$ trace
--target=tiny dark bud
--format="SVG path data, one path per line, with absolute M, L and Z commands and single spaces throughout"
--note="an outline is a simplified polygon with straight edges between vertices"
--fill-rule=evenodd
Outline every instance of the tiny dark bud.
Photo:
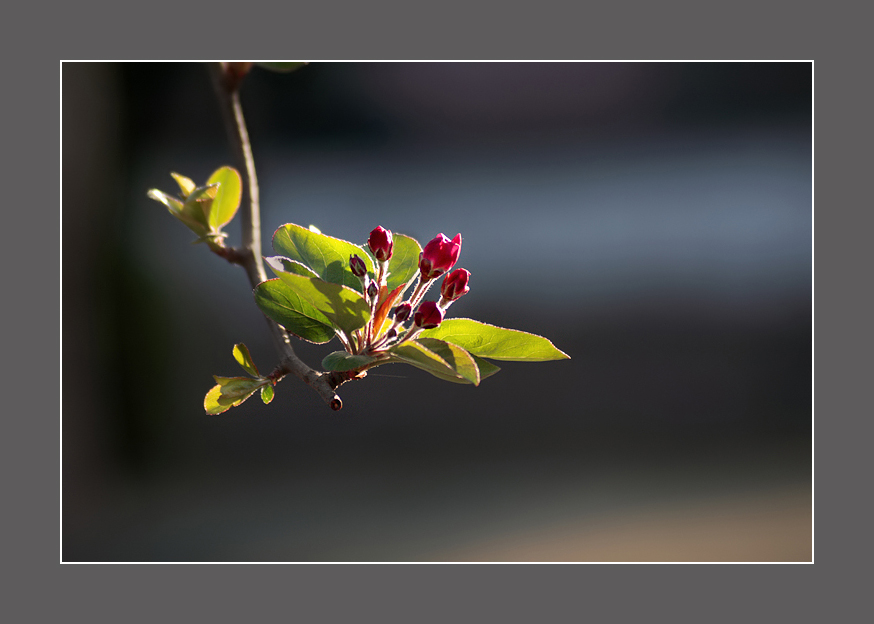
M 407 301 L 393 308 L 392 313 L 394 319 L 400 323 L 402 323 L 408 319 L 412 311 L 412 307 Z
M 379 290 L 378 286 L 374 280 L 370 280 L 367 289 L 367 294 L 369 298 L 374 299 L 377 297 Z
M 365 276 L 367 272 L 366 264 L 364 263 L 363 259 L 358 256 L 354 254 L 350 256 L 350 268 L 353 274 L 357 277 L 361 278 Z
M 331 409 L 335 411 L 338 411 L 342 409 L 342 402 L 339 398 L 335 398 L 331 400 L 330 405 Z

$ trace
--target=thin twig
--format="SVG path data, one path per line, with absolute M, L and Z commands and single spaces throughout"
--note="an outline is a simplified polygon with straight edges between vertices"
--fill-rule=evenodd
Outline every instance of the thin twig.
M 259 192 L 253 157 L 239 96 L 239 77 L 229 77 L 221 63 L 210 63 L 209 68 L 228 134 L 238 165 L 246 174 L 247 183 L 243 185 L 241 204 L 242 248 L 223 254 L 228 260 L 240 265 L 246 270 L 252 289 L 268 278 L 262 261 Z M 312 387 L 333 410 L 340 410 L 343 402 L 334 390 L 349 379 L 345 376 L 317 371 L 311 368 L 296 356 L 288 334 L 283 328 L 265 316 L 276 348 L 280 358 L 280 364 L 277 369 L 282 375 L 293 374 Z

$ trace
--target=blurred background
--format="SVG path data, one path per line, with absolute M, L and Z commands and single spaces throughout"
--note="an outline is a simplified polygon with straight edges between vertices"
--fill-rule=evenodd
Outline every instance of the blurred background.
M 67 561 L 810 561 L 812 557 L 812 73 L 810 63 L 314 63 L 287 75 L 254 68 L 243 84 L 242 99 L 259 174 L 265 256 L 273 230 L 285 223 L 314 224 L 327 234 L 362 243 L 376 224 L 427 241 L 438 233 L 464 236 L 459 265 L 471 271 L 471 291 L 450 313 L 545 335 L 573 359 L 546 363 L 508 363 L 478 388 L 448 384 L 412 367 L 386 366 L 340 389 L 345 408 L 336 414 L 294 377 L 283 380 L 268 407 L 256 397 L 220 416 L 205 416 L 201 403 L 214 375 L 240 375 L 230 349 L 243 341 L 264 373 L 277 359 L 243 271 L 212 255 L 145 193 L 151 187 L 175 193 L 171 170 L 203 183 L 214 169 L 234 162 L 204 65 L 64 63 L 62 70 L 62 560 Z M 299 344 L 298 355 L 315 367 L 336 345 Z M 240 241 L 238 219 L 228 227 L 233 245 Z

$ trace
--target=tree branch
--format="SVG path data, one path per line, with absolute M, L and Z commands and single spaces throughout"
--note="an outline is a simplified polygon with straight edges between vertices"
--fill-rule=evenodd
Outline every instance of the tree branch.
M 229 250 L 221 255 L 230 261 L 243 267 L 253 288 L 268 278 L 262 261 L 259 192 L 253 157 L 240 101 L 238 88 L 242 75 L 227 71 L 222 63 L 209 63 L 209 70 L 218 99 L 228 136 L 239 168 L 245 172 L 246 179 L 241 200 L 242 248 Z M 332 373 L 325 373 L 314 370 L 296 356 L 288 334 L 283 328 L 265 316 L 276 348 L 280 358 L 277 380 L 286 374 L 293 374 L 312 387 L 333 410 L 342 409 L 342 401 L 334 390 L 349 379 Z

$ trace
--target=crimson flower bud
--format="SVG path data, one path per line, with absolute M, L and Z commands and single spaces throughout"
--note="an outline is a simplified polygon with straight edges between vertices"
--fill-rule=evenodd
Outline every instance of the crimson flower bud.
M 419 307 L 414 316 L 414 324 L 419 327 L 425 329 L 430 329 L 438 327 L 443 320 L 443 311 L 438 307 L 436 302 L 430 301 L 424 301 Z
M 462 239 L 459 233 L 451 241 L 441 233 L 427 244 L 420 255 L 419 266 L 423 279 L 433 279 L 449 271 L 456 262 L 460 253 Z
M 445 277 L 441 287 L 441 293 L 443 298 L 447 301 L 454 301 L 470 291 L 468 284 L 470 272 L 463 268 L 459 268 L 451 272 Z
M 363 259 L 358 256 L 354 254 L 350 256 L 350 268 L 353 274 L 357 277 L 361 278 L 365 276 L 367 272 L 366 264 L 364 263 Z
M 370 234 L 368 241 L 369 248 L 373 253 L 375 258 L 379 261 L 386 261 L 391 258 L 393 249 L 393 239 L 392 232 L 381 227 L 377 226 Z
M 394 318 L 397 322 L 402 323 L 408 319 L 411 313 L 412 309 L 411 304 L 406 302 L 395 307 L 392 311 Z

